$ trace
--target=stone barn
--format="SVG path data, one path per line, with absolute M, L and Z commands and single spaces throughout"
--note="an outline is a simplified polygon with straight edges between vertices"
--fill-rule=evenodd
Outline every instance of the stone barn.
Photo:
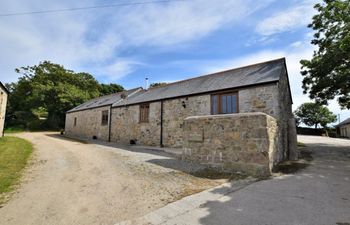
M 246 170 L 255 170 L 259 173 L 272 169 L 274 165 L 286 159 L 297 159 L 295 123 L 292 112 L 292 100 L 285 58 L 274 60 L 215 73 L 197 77 L 168 84 L 164 86 L 147 89 L 137 88 L 91 100 L 70 110 L 66 114 L 65 134 L 73 137 L 92 138 L 124 144 L 132 144 L 150 146 L 157 146 L 183 149 L 183 158 L 194 161 L 219 167 Z
M 340 137 L 349 138 L 350 138 L 350 118 L 349 118 L 345 120 L 340 123 L 336 126 L 338 134 Z
M 0 137 L 2 137 L 4 133 L 3 130 L 4 130 L 4 126 L 6 111 L 7 99 L 8 95 L 8 91 L 4 85 L 0 82 Z

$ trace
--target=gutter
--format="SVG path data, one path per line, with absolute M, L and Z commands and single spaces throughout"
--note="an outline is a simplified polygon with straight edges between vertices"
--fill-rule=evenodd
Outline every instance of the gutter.
M 111 124 L 112 120 L 112 105 L 110 105 L 109 116 L 109 125 L 108 138 L 108 142 L 112 141 L 111 140 L 111 128 L 112 122 Z
M 161 104 L 160 119 L 160 147 L 164 147 L 163 142 L 163 100 L 161 100 Z

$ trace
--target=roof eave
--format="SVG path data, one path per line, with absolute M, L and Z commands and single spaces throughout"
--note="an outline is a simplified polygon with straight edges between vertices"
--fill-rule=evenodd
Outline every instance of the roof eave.
M 6 89 L 5 84 L 4 86 L 2 82 L 0 82 L 0 86 L 3 88 L 7 95 L 8 93 L 9 95 L 9 92 L 7 88 Z
M 284 58 L 282 58 L 284 62 L 284 65 L 287 78 L 287 82 L 289 91 L 290 101 L 291 99 L 291 104 L 293 104 L 293 101 L 291 91 L 289 79 L 289 76 L 287 68 L 286 59 Z

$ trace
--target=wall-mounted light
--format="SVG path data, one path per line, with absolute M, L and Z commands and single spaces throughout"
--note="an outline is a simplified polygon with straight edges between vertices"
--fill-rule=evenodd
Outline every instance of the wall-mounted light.
M 182 101 L 182 104 L 183 108 L 186 108 L 186 105 L 185 101 Z

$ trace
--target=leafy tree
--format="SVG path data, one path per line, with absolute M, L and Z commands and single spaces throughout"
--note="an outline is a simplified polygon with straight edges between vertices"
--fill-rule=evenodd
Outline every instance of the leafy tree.
M 112 83 L 108 84 L 100 84 L 99 90 L 100 92 L 100 96 L 111 94 L 119 92 L 124 91 L 124 88 L 120 85 Z
M 64 126 L 65 112 L 74 107 L 90 99 L 100 95 L 100 86 L 93 76 L 87 73 L 76 73 L 70 70 L 65 69 L 62 65 L 55 64 L 48 61 L 44 61 L 37 65 L 18 68 L 14 71 L 23 75 L 16 83 L 12 83 L 7 85 L 10 91 L 9 100 L 10 111 L 19 121 L 24 121 L 26 126 L 35 118 L 38 118 L 38 113 L 43 114 L 46 110 L 47 116 L 46 125 L 50 128 L 61 128 Z
M 151 83 L 149 88 L 152 88 L 164 86 L 168 84 L 169 83 L 163 82 L 158 82 L 154 83 Z
M 315 30 L 314 39 L 310 42 L 314 45 L 318 46 L 318 50 L 315 51 L 311 60 L 301 60 L 302 68 L 301 74 L 304 76 L 303 83 L 304 94 L 308 92 L 311 99 L 314 99 L 318 102 L 325 104 L 330 100 L 338 96 L 338 103 L 343 108 L 350 109 L 350 0 L 323 0 L 323 4 L 316 4 L 314 7 L 319 13 L 313 17 L 312 23 L 307 26 Z
M 320 125 L 325 128 L 327 127 L 327 124 L 331 123 L 336 122 L 337 118 L 332 112 L 328 110 L 328 108 L 317 103 L 314 103 L 310 102 L 308 103 L 304 103 L 300 106 L 297 109 L 294 113 L 296 116 L 297 120 L 298 120 L 308 126 L 315 126 L 315 128 L 317 128 L 319 124 Z
M 294 115 L 295 121 L 296 128 L 297 127 L 299 127 L 301 122 L 299 117 L 298 117 Z

